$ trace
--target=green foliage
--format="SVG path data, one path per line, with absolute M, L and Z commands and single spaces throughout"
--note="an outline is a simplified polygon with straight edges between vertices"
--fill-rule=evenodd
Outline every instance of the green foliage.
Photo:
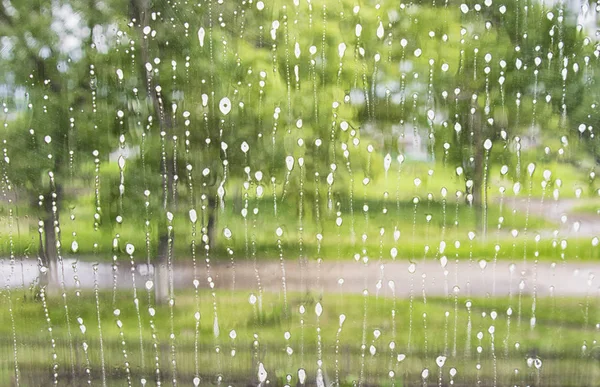
M 32 0 L 3 4 L 0 22 L 5 47 L 0 64 L 3 82 L 11 93 L 6 105 L 17 117 L 7 122 L 4 136 L 8 158 L 0 160 L 6 171 L 6 181 L 24 199 L 37 205 L 38 195 L 44 195 L 47 213 L 52 191 L 60 192 L 57 199 L 58 213 L 63 214 L 63 200 L 70 206 L 81 191 L 99 188 L 86 203 L 94 208 L 89 215 L 99 217 L 101 232 L 111 236 L 128 228 L 115 222 L 119 215 L 139 231 L 150 218 L 152 233 L 165 233 L 166 210 L 182 215 L 191 209 L 217 211 L 223 196 L 225 203 L 243 201 L 243 181 L 257 184 L 256 172 L 263 172 L 262 185 L 269 188 L 274 178 L 277 192 L 287 191 L 285 200 L 298 201 L 301 185 L 307 203 L 316 201 L 315 186 L 328 191 L 327 176 L 333 176 L 332 197 L 346 213 L 350 194 L 362 195 L 361 180 L 366 177 L 385 186 L 388 193 L 394 193 L 397 175 L 383 181 L 382 157 L 387 153 L 396 161 L 399 141 L 409 133 L 422 133 L 428 150 L 444 168 L 426 183 L 435 194 L 441 189 L 469 191 L 463 183 L 470 178 L 476 208 L 483 189 L 483 173 L 498 173 L 493 164 L 510 165 L 509 179 L 526 183 L 526 159 L 545 164 L 552 160 L 580 165 L 581 148 L 597 159 L 596 119 L 596 46 L 579 31 L 573 15 L 555 5 L 528 4 L 527 13 L 519 1 L 475 9 L 476 2 L 466 1 L 469 13 L 459 11 L 463 1 L 391 3 L 356 8 L 350 1 L 302 3 L 298 6 L 277 0 L 260 10 L 251 2 L 182 2 L 130 0 L 90 1 L 57 1 L 52 7 Z M 517 152 L 517 137 L 532 137 L 539 126 L 539 143 L 549 144 L 549 151 L 532 150 Z M 140 146 L 140 155 L 127 158 L 123 172 L 109 159 L 112 152 Z M 77 27 L 58 29 L 56 22 L 71 14 Z M 77 47 L 66 50 L 64 34 L 78 34 Z M 573 128 L 585 123 L 586 130 L 573 142 Z M 487 138 L 494 142 L 490 152 L 484 152 L 482 144 Z M 314 206 L 306 206 L 306 216 L 315 219 Z M 294 168 L 288 172 L 285 159 L 293 156 Z M 533 190 L 540 195 L 539 173 Z M 456 177 L 458 165 L 465 171 Z M 297 209 L 284 214 L 295 217 Z M 37 216 L 50 220 L 48 213 Z
M 527 357 L 543 360 L 543 380 L 552 379 L 563 385 L 593 384 L 597 376 L 597 348 L 588 340 L 588 351 L 582 352 L 582 340 L 594 333 L 592 322 L 598 321 L 598 300 L 556 297 L 548 298 L 470 298 L 445 298 L 427 297 L 427 303 L 417 296 L 413 301 L 355 294 L 329 295 L 321 301 L 323 313 L 318 322 L 312 306 L 302 294 L 288 293 L 292 307 L 288 317 L 275 322 L 246 324 L 254 319 L 258 306 L 249 304 L 247 292 L 200 291 L 199 298 L 200 321 L 197 335 L 201 377 L 207 382 L 222 373 L 226 383 L 256 377 L 256 353 L 253 342 L 258 339 L 260 360 L 264 362 L 271 380 L 276 380 L 276 372 L 290 373 L 297 382 L 298 365 L 306 368 L 307 375 L 312 379 L 316 370 L 315 355 L 321 350 L 324 369 L 330 380 L 335 376 L 335 358 L 340 360 L 340 380 L 350 383 L 357 380 L 361 364 L 361 352 L 365 351 L 365 383 L 384 385 L 392 380 L 387 376 L 390 369 L 396 371 L 394 380 L 419 380 L 423 369 L 432 366 L 434 358 L 441 354 L 449 356 L 443 369 L 457 367 L 456 383 L 474 384 L 477 376 L 482 380 L 495 380 L 503 385 L 514 379 L 514 368 L 521 370 L 518 377 L 535 382 L 535 372 L 523 366 Z M 47 365 L 53 354 L 49 343 L 47 318 L 51 320 L 60 376 L 63 380 L 69 372 L 69 336 L 78 356 L 76 372 L 85 381 L 83 343 L 87 342 L 92 377 L 99 378 L 101 368 L 98 316 L 102 330 L 107 377 L 125 378 L 123 349 L 126 349 L 133 375 L 151 375 L 155 370 L 153 334 L 157 335 L 160 345 L 170 343 L 169 334 L 174 331 L 178 377 L 191 379 L 194 372 L 194 343 L 196 339 L 195 296 L 190 292 L 178 293 L 172 322 L 168 305 L 152 305 L 156 312 L 151 329 L 147 313 L 136 314 L 130 293 L 99 293 L 100 307 L 97 311 L 94 296 L 88 293 L 79 297 L 69 296 L 69 309 L 72 314 L 71 336 L 67 331 L 61 297 L 49 297 L 48 302 L 49 315 L 45 316 L 41 303 L 22 299 L 20 293 L 12 293 L 12 313 L 0 313 L 0 333 L 12 339 L 11 317 L 16 324 L 16 336 L 19 343 L 19 364 L 23 385 L 33 385 L 47 375 Z M 266 315 L 279 314 L 280 294 L 263 294 L 263 310 Z M 164 377 L 170 373 L 171 351 L 163 350 L 160 359 Z M 214 335 L 214 299 L 217 303 L 220 337 Z M 336 338 L 340 314 L 345 314 L 345 321 L 339 334 L 339 351 L 336 356 Z M 487 331 L 492 324 L 495 328 L 495 357 L 492 357 L 490 336 Z M 0 348 L 9 354 L 13 351 L 13 339 L 0 341 Z M 119 308 L 125 347 L 122 341 L 113 308 Z M 7 366 L 0 371 L 0 380 L 7 380 L 14 370 Z M 145 367 L 141 369 L 140 334 L 144 342 Z M 8 311 L 9 301 L 5 291 L 0 300 L 0 306 Z M 86 327 L 85 334 L 77 328 L 76 317 L 81 318 Z M 140 309 L 145 310 L 148 306 L 146 297 L 140 297 Z M 536 327 L 531 329 L 532 307 L 535 307 Z M 480 344 L 485 351 L 478 359 L 475 348 Z M 292 362 L 285 351 L 288 344 L 293 349 Z M 481 345 L 476 336 L 479 331 L 486 332 Z M 373 356 L 368 353 L 371 344 L 378 350 Z M 510 306 L 514 312 L 509 321 L 506 311 Z M 290 340 L 282 342 L 285 331 L 291 334 Z M 395 310 L 395 331 L 392 324 L 391 310 Z M 299 305 L 307 307 L 304 316 L 299 313 Z M 233 329 L 237 334 L 233 341 L 228 335 Z M 470 314 L 465 306 L 467 300 L 472 303 Z M 396 354 L 406 355 L 404 360 L 398 362 Z M 374 330 L 382 332 L 380 338 L 374 338 Z M 468 318 L 471 322 L 470 338 L 467 328 Z M 457 354 L 451 355 L 455 339 Z M 365 334 L 366 349 L 360 349 Z M 322 347 L 318 347 L 317 325 Z M 483 364 L 478 374 L 475 363 Z M 491 312 L 498 313 L 494 321 L 490 317 Z M 388 349 L 391 341 L 395 343 L 394 350 Z M 409 328 L 412 346 L 409 350 Z M 215 346 L 221 349 L 221 353 L 215 353 Z M 443 382 L 449 380 L 445 371 Z

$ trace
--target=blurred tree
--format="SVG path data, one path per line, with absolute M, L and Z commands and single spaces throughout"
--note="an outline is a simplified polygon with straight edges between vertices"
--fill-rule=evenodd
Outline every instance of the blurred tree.
M 419 1 L 400 7 L 400 11 L 390 9 L 360 13 L 366 25 L 374 25 L 385 11 L 393 17 L 382 30 L 363 33 L 361 37 L 368 56 L 379 57 L 365 83 L 365 101 L 370 99 L 375 107 L 363 106 L 361 119 L 384 129 L 384 147 L 393 152 L 397 134 L 403 136 L 408 131 L 426 133 L 430 155 L 455 167 L 466 181 L 467 200 L 480 212 L 481 227 L 486 224 L 482 209 L 487 203 L 487 193 L 485 188 L 486 170 L 495 162 L 510 164 L 525 143 L 542 143 L 543 139 L 572 133 L 572 117 L 567 112 L 576 111 L 582 104 L 581 94 L 584 90 L 583 68 L 592 73 L 598 64 L 594 54 L 596 48 L 589 39 L 582 39 L 581 26 L 576 25 L 576 17 L 557 4 L 545 9 L 543 3 L 511 1 L 498 5 L 486 5 L 473 1 L 459 1 L 441 2 L 435 7 L 428 1 Z M 520 179 L 519 172 L 525 166 L 519 166 L 515 178 Z M 390 130 L 399 125 L 401 132 Z
M 22 192 L 32 202 L 32 208 L 39 208 L 38 217 L 43 224 L 40 228 L 39 256 L 44 266 L 60 257 L 60 215 L 66 193 L 64 187 L 66 181 L 72 182 L 78 170 L 77 166 L 84 161 L 90 162 L 99 155 L 107 155 L 116 126 L 110 118 L 116 111 L 103 100 L 111 100 L 112 87 L 98 85 L 107 78 L 104 68 L 95 66 L 104 55 L 97 46 L 114 15 L 106 5 L 100 10 L 95 1 L 60 1 L 48 3 L 25 0 L 23 1 L 4 1 L 0 7 L 0 34 L 3 38 L 1 81 L 10 96 L 21 93 L 25 103 L 17 113 L 17 119 L 9 124 L 4 134 L 7 158 L 2 160 L 6 183 L 12 189 Z

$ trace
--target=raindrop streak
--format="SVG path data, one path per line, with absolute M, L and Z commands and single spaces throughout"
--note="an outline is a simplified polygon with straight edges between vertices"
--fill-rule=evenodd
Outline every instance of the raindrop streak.
M 277 239 L 277 246 L 279 254 L 280 265 L 281 269 L 281 280 L 283 295 L 283 301 L 284 315 L 287 319 L 288 309 L 287 292 L 286 279 L 285 262 L 283 253 L 282 242 L 283 231 L 281 227 L 278 227 L 275 232 Z
M 101 317 L 101 313 L 99 291 L 99 287 L 97 275 L 98 267 L 96 264 L 93 269 L 94 277 L 94 291 L 96 311 L 96 316 L 98 324 L 98 333 L 100 353 L 102 384 L 103 387 L 107 387 L 107 382 L 106 365 L 104 345 L 102 326 Z
M 129 243 L 125 247 L 126 252 L 129 256 L 131 268 L 131 275 L 133 295 L 133 304 L 134 304 L 137 317 L 139 335 L 140 355 L 140 366 L 143 371 L 145 368 L 144 345 L 142 324 L 139 299 L 137 295 L 137 291 L 136 276 L 135 274 L 137 270 L 135 262 L 134 257 L 135 248 L 133 244 Z M 140 380 L 144 379 L 143 375 Z
M 335 356 L 334 364 L 335 370 L 335 376 L 334 385 L 339 387 L 340 381 L 340 361 L 339 357 L 340 353 L 340 336 L 342 332 L 343 325 L 347 317 L 343 314 L 339 314 L 339 326 L 336 332 Z
M 365 380 L 366 355 L 367 341 L 367 317 L 368 301 L 368 297 L 369 293 L 367 289 L 363 289 L 363 314 L 362 329 L 361 348 L 360 346 L 361 352 L 360 367 L 358 385 L 360 387 L 362 386 Z

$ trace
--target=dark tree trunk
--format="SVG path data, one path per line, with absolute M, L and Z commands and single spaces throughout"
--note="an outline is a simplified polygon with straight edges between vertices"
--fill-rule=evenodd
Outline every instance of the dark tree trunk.
M 206 209 L 207 213 L 206 228 L 206 234 L 207 234 L 211 250 L 213 250 L 216 246 L 215 231 L 216 223 L 217 205 L 217 201 L 215 197 L 211 195 L 208 200 L 208 208 Z
M 58 273 L 57 269 L 58 259 L 57 241 L 60 239 L 56 232 L 56 225 L 59 221 L 59 216 L 63 194 L 62 185 L 56 183 L 55 191 L 46 193 L 44 196 L 41 218 L 43 222 L 43 238 L 40 234 L 39 243 L 39 255 L 42 265 L 47 268 L 46 273 L 41 274 L 39 280 L 39 287 L 45 287 L 49 285 L 51 279 L 55 284 L 58 280 Z M 56 206 L 56 214 L 53 210 L 53 206 Z

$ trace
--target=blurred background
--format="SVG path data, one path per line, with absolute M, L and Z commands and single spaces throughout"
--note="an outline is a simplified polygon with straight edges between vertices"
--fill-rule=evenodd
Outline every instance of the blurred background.
M 600 376 L 600 317 L 597 272 L 600 267 L 600 181 L 596 178 L 600 156 L 598 3 L 533 0 L 482 1 L 214 0 L 4 0 L 0 5 L 0 95 L 3 111 L 0 199 L 0 384 L 17 386 L 78 385 L 296 385 L 339 386 L 478 385 L 593 386 Z

